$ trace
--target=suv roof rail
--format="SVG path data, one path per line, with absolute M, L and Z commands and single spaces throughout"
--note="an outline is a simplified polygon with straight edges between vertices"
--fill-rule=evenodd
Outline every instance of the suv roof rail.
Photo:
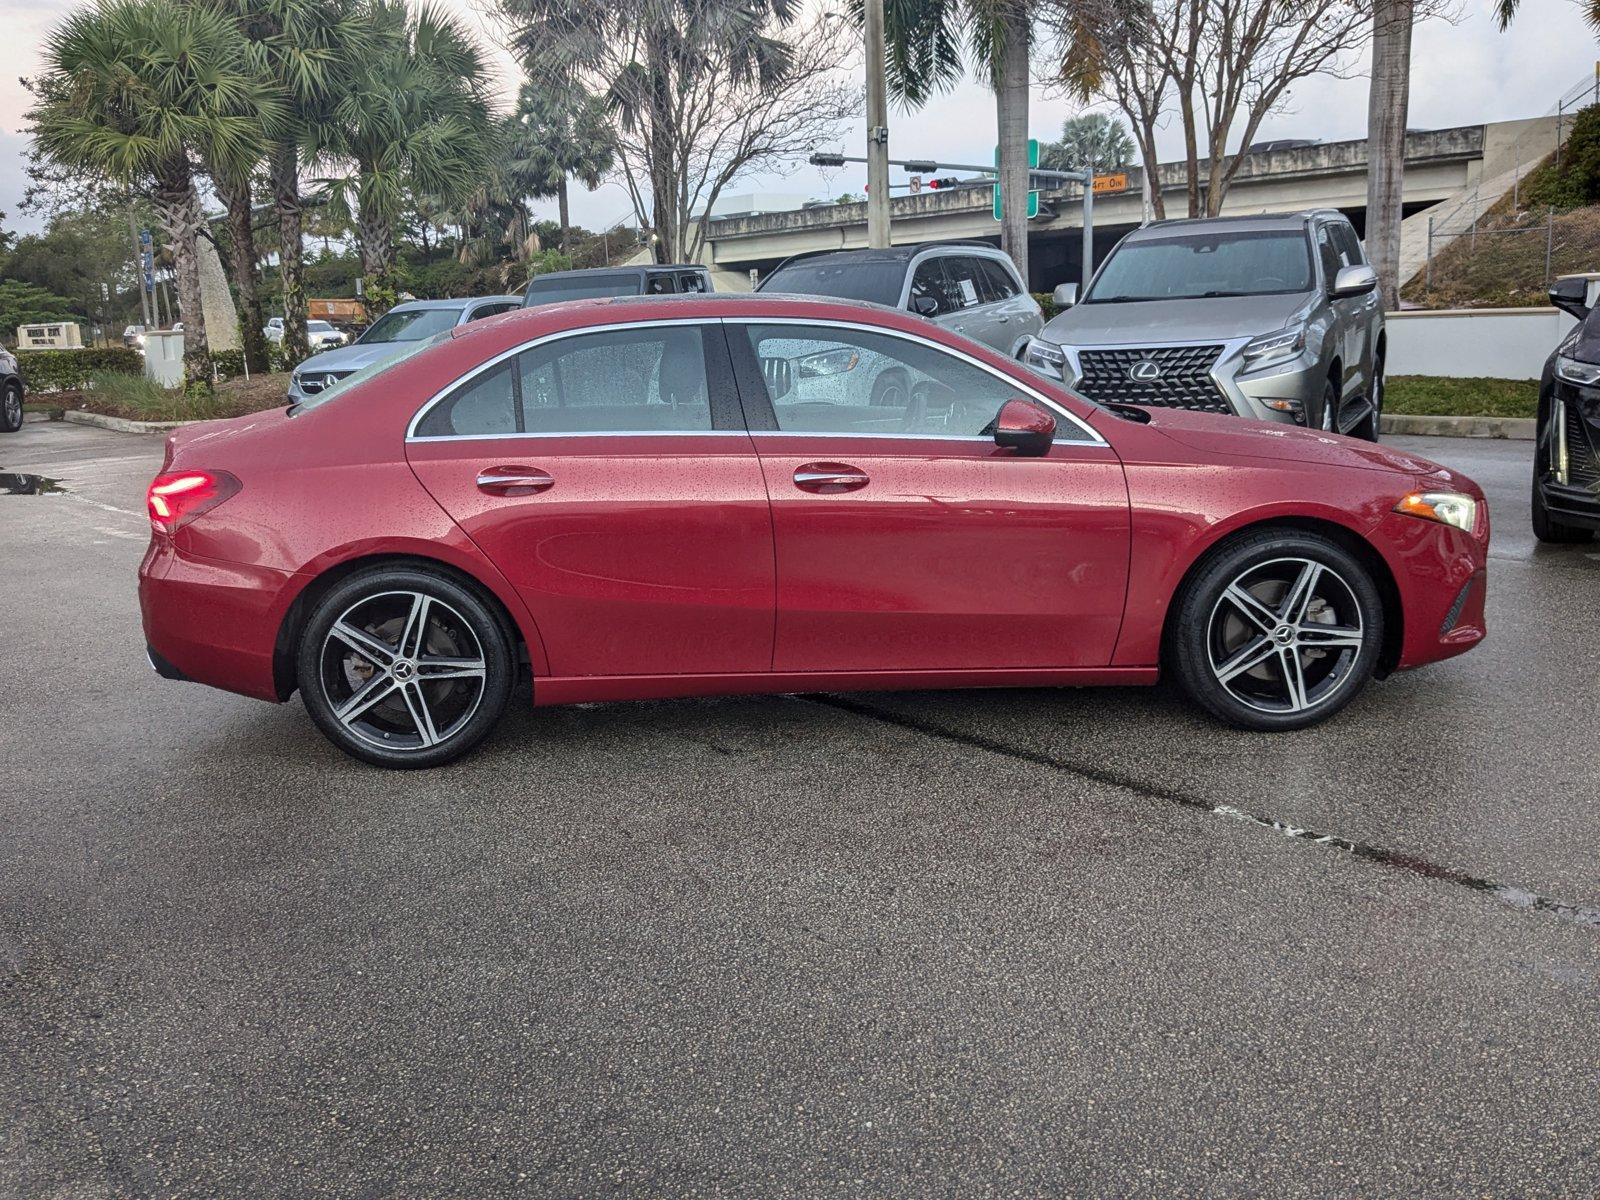
M 874 252 L 893 254 L 898 251 L 908 258 L 926 249 L 949 246 L 973 248 L 999 252 L 1000 248 L 992 242 L 976 238 L 962 239 L 934 239 L 921 242 L 896 244 L 885 248 L 857 247 L 853 248 L 835 247 L 801 252 L 785 257 L 767 273 L 768 277 L 789 265 L 815 257 L 840 254 L 862 254 Z
M 1154 221 L 1140 228 L 1148 228 L 1181 224 L 1208 223 L 1241 223 L 1255 221 L 1269 221 L 1274 219 L 1307 221 L 1319 217 L 1336 217 L 1347 219 L 1342 211 L 1335 207 L 1325 206 L 1321 207 L 1279 212 L 1267 212 L 1251 214 L 1231 214 L 1201 217 L 1174 217 Z

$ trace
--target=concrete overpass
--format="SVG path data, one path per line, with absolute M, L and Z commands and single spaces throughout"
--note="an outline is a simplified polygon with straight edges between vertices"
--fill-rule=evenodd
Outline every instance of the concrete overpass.
M 1508 191 L 1511 180 L 1554 149 L 1557 132 L 1555 117 L 1409 133 L 1405 144 L 1404 211 L 1407 218 L 1434 208 L 1455 210 L 1467 197 L 1478 198 L 1487 182 Z M 1241 165 L 1222 207 L 1225 214 L 1271 213 L 1322 207 L 1340 208 L 1363 231 L 1367 184 L 1367 145 L 1364 139 L 1272 151 L 1248 156 Z M 764 274 L 788 255 L 822 250 L 859 248 L 866 246 L 866 207 L 864 203 L 710 221 L 705 260 L 718 274 L 719 287 L 757 270 Z M 991 190 L 983 187 L 898 196 L 891 201 L 891 239 L 897 244 L 954 239 L 980 239 L 999 244 L 998 223 L 993 220 Z M 1043 194 L 1040 217 L 1031 223 L 1029 250 L 1032 289 L 1039 292 L 1078 277 L 1081 255 L 1080 189 L 1072 186 Z M 1095 252 L 1097 262 L 1143 219 L 1142 170 L 1131 169 L 1126 192 L 1095 197 Z M 1186 208 L 1182 163 L 1162 164 L 1163 189 L 1169 215 L 1181 215 Z

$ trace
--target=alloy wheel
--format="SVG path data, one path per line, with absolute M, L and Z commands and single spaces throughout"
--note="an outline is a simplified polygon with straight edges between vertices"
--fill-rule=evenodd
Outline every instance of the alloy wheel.
M 322 687 L 334 720 L 360 740 L 388 751 L 424 751 L 446 742 L 469 722 L 483 700 L 487 674 L 485 653 L 469 622 L 451 604 L 422 592 L 395 590 L 368 595 L 347 608 L 331 625 L 320 650 L 319 668 Z
M 5 423 L 8 428 L 18 428 L 22 422 L 23 397 L 21 391 L 14 384 L 6 387 L 3 398 Z
M 1278 558 L 1251 566 L 1232 580 L 1214 604 L 1206 629 L 1209 665 L 1215 679 L 1234 699 L 1260 712 L 1296 715 L 1329 702 L 1351 679 L 1366 639 L 1357 596 L 1348 582 L 1332 567 L 1309 558 Z

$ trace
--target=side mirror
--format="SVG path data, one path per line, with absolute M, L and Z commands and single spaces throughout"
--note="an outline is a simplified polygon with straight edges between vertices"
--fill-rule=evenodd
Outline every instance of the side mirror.
M 1069 308 L 1077 304 L 1079 288 L 1077 283 L 1064 283 L 1056 286 L 1052 294 L 1053 301 L 1058 308 L 1063 309 Z
M 912 312 L 927 318 L 933 318 L 938 313 L 938 304 L 934 297 L 924 295 L 913 297 L 910 306 Z
M 1057 425 L 1055 419 L 1051 414 L 1032 402 L 1020 399 L 1011 399 L 1003 405 L 994 424 L 994 440 L 997 446 L 1014 451 L 1022 456 L 1041 456 L 1049 451 Z
M 1549 289 L 1548 296 L 1553 306 L 1573 316 L 1580 321 L 1584 320 L 1591 310 L 1587 302 L 1587 296 L 1590 280 L 1583 276 L 1565 276 L 1557 279 Z
M 1364 295 L 1374 290 L 1378 283 L 1376 273 L 1369 264 L 1353 264 L 1341 268 L 1336 274 L 1330 294 L 1334 299 Z

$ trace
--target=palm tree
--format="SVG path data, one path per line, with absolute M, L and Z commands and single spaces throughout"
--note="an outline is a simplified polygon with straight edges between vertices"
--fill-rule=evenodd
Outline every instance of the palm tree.
M 1029 170 L 1028 156 L 1029 82 L 1034 30 L 1034 0 L 889 0 L 885 12 L 885 32 L 888 54 L 886 73 L 891 94 L 903 104 L 915 108 L 959 81 L 964 72 L 964 59 L 970 55 L 972 69 L 988 81 L 996 94 L 999 185 L 1002 190 L 1001 246 L 1012 258 L 1025 281 L 1028 277 L 1027 217 Z
M 1372 66 L 1369 96 L 1368 193 L 1365 220 L 1365 242 L 1370 261 L 1378 277 L 1380 298 L 1386 310 L 1398 308 L 1404 148 L 1408 104 L 1411 38 L 1415 19 L 1415 0 L 1376 0 L 1374 11 Z
M 331 181 L 332 195 L 347 209 L 353 209 L 371 308 L 385 308 L 394 295 L 394 231 L 411 191 L 432 194 L 449 203 L 467 200 L 489 170 L 495 133 L 486 94 L 486 71 L 478 49 L 462 26 L 442 11 L 426 5 L 411 15 L 402 0 L 372 0 L 365 11 L 371 45 L 330 112 L 330 121 L 317 132 L 317 148 L 323 161 L 346 161 L 355 167 L 355 177 Z
M 568 250 L 569 210 L 568 181 L 573 176 L 591 190 L 598 188 L 604 175 L 611 170 L 615 160 L 615 141 L 602 98 L 586 92 L 556 89 L 526 81 L 520 89 L 516 110 L 508 123 L 506 174 L 517 197 L 557 196 L 562 252 Z
M 267 343 L 264 332 L 265 317 L 260 286 L 259 258 L 255 236 L 255 208 L 253 194 L 256 173 L 263 159 L 266 144 L 264 140 L 253 149 L 248 162 L 236 164 L 209 161 L 208 168 L 214 187 L 226 210 L 225 224 L 228 236 L 228 266 L 238 301 L 244 358 L 249 371 L 266 372 L 269 367 Z
M 496 0 L 514 29 L 512 48 L 523 56 L 529 74 L 550 89 L 583 90 L 584 81 L 592 79 L 616 125 L 642 141 L 652 223 L 658 236 L 653 243 L 658 261 L 668 261 L 682 250 L 681 185 L 696 151 L 688 131 L 695 118 L 682 112 L 691 79 L 710 56 L 733 80 L 772 87 L 787 76 L 793 49 L 770 33 L 772 26 L 788 27 L 800 13 L 799 0 L 629 0 Z
M 185 325 L 185 366 L 189 379 L 210 382 L 211 362 L 201 301 L 198 244 L 205 223 L 195 182 L 195 163 L 201 154 L 225 171 L 243 167 L 282 112 L 277 96 L 254 73 L 230 24 L 211 10 L 158 0 L 100 0 L 94 6 L 72 15 L 51 34 L 45 49 L 45 73 L 34 85 L 40 101 L 29 114 L 38 150 L 47 159 L 69 169 L 96 173 L 128 189 L 148 193 L 173 251 L 180 311 Z
M 304 207 L 300 184 L 301 170 L 316 134 L 368 47 L 367 24 L 357 0 L 203 0 L 233 20 L 258 73 L 273 84 L 285 99 L 285 117 L 265 150 L 278 233 L 279 267 L 285 323 L 283 351 L 292 363 L 310 354 L 306 334 L 307 300 L 303 280 Z

